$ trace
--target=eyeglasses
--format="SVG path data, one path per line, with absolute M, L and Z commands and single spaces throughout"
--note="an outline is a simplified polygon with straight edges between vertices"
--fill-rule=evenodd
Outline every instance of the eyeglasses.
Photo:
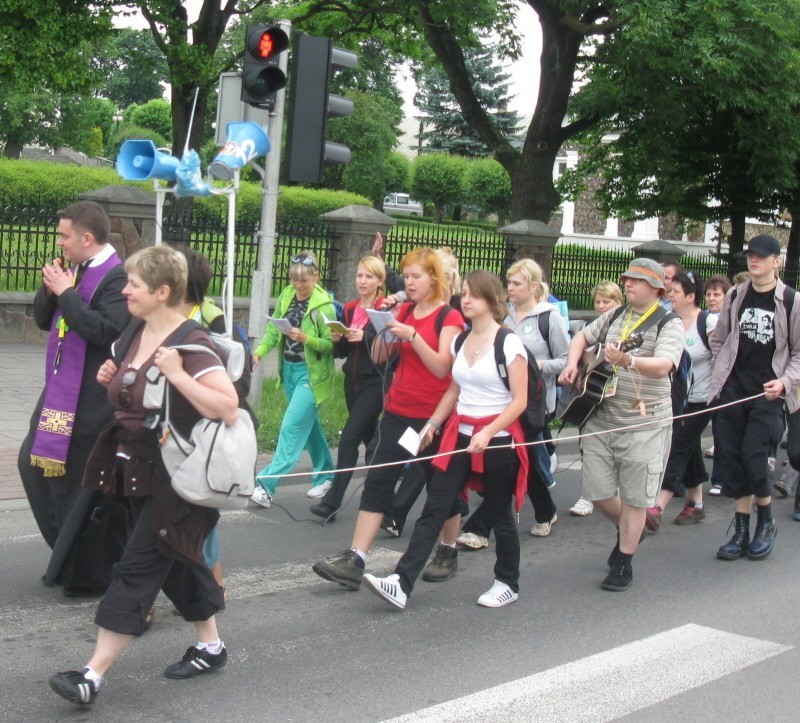
M 127 370 L 122 377 L 122 386 L 119 393 L 119 407 L 124 410 L 129 410 L 132 405 L 132 395 L 129 387 L 134 383 L 137 377 L 137 370 Z
M 303 266 L 316 268 L 316 264 L 312 258 L 306 255 L 300 255 L 294 256 L 291 260 L 291 264 L 302 264 Z

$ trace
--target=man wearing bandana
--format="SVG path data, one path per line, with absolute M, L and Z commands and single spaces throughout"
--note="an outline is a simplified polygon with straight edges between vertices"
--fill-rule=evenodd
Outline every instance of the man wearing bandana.
M 122 289 L 127 282 L 122 261 L 108 241 L 111 225 L 103 208 L 93 202 L 83 201 L 60 210 L 56 242 L 63 256 L 42 267 L 43 283 L 34 300 L 34 317 L 38 327 L 49 332 L 46 359 L 44 389 L 32 416 L 30 430 L 19 452 L 18 468 L 35 520 L 48 546 L 61 551 L 57 560 L 53 559 L 44 580 L 49 584 L 63 584 L 65 594 L 73 596 L 100 594 L 110 580 L 110 567 L 116 560 L 114 540 L 105 545 L 108 523 L 116 524 L 125 519 L 108 505 L 101 505 L 89 490 L 80 491 L 85 462 L 99 432 L 114 416 L 104 388 L 95 380 L 99 367 L 110 355 L 110 348 L 130 319 Z

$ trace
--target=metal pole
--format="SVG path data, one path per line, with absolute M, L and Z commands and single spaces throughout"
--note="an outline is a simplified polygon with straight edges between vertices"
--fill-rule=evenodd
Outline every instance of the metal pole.
M 266 157 L 261 216 L 258 234 L 259 258 L 257 269 L 253 275 L 248 335 L 258 342 L 264 334 L 271 296 L 273 259 L 276 234 L 276 221 L 279 186 L 282 131 L 285 103 L 285 89 L 277 93 L 274 111 L 270 114 L 268 134 L 270 140 L 271 150 Z M 248 399 L 253 409 L 257 411 L 261 404 L 264 373 L 264 364 L 260 364 L 253 373 L 250 393 Z M 288 52 L 280 56 L 279 67 L 285 74 L 288 70 Z M 289 38 L 291 30 L 291 21 L 281 20 L 277 23 Z
M 226 277 L 224 315 L 227 336 L 233 339 L 233 309 L 235 264 L 236 260 L 235 237 L 236 215 L 236 194 L 239 188 L 239 169 L 234 171 L 232 186 L 228 191 L 227 245 L 226 256 Z

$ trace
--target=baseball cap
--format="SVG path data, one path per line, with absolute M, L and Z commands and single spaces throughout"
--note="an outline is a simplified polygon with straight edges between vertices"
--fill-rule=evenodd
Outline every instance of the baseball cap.
M 739 256 L 743 256 L 750 252 L 762 257 L 767 257 L 781 254 L 781 248 L 779 242 L 772 236 L 768 234 L 761 234 L 750 239 L 747 249 L 740 253 Z

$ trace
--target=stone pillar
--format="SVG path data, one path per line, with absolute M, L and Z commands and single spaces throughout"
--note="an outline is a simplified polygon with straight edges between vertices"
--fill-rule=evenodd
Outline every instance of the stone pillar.
M 332 235 L 328 286 L 338 300 L 343 302 L 356 297 L 355 278 L 358 262 L 362 256 L 370 252 L 375 238 L 375 233 L 379 232 L 385 237 L 389 230 L 396 222 L 385 214 L 371 207 L 359 205 L 351 205 L 324 214 L 320 217 L 327 223 Z
M 111 236 L 110 241 L 122 258 L 127 258 L 141 248 L 153 245 L 155 239 L 156 217 L 155 194 L 134 186 L 120 185 L 112 185 L 92 191 L 85 192 L 78 195 L 78 200 L 95 201 L 105 209 L 111 220 Z
M 684 252 L 682 248 L 662 239 L 657 239 L 632 248 L 636 258 L 641 257 L 648 258 L 656 261 L 661 264 L 671 262 L 680 263 Z
M 532 258 L 542 267 L 545 279 L 550 281 L 552 273 L 552 265 L 553 249 L 561 236 L 560 232 L 540 221 L 532 220 L 522 220 L 497 230 L 504 237 L 512 249 L 512 256 L 515 261 L 521 258 Z

